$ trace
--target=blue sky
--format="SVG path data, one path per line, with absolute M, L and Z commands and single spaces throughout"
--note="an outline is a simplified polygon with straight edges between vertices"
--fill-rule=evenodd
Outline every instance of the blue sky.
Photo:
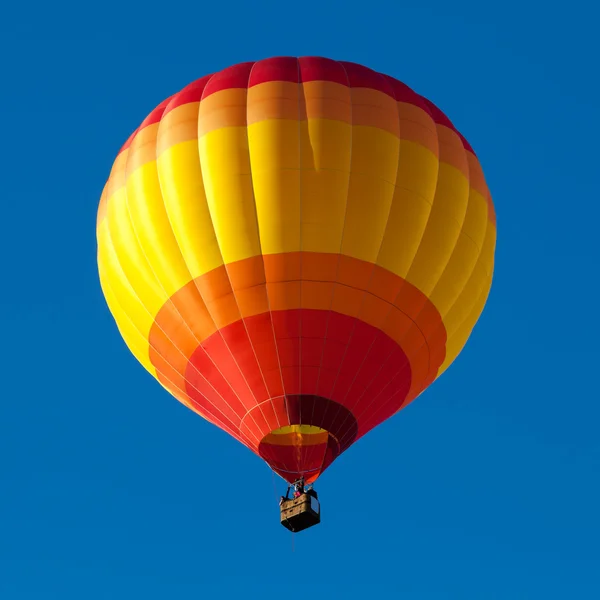
M 3 231 L 0 240 L 3 292 L 0 298 L 2 386 L 0 405 L 0 597 L 7 600 L 278 597 L 301 588 L 314 599 L 380 597 L 426 600 L 599 599 L 600 412 L 595 373 L 598 363 L 598 145 L 597 8 L 580 0 L 562 4 L 508 1 L 491 7 L 486 2 L 251 2 L 174 2 L 30 3 L 4 8 L 0 28 L 3 91 L 2 174 Z M 158 102 L 200 76 L 238 62 L 275 55 L 316 55 L 362 63 L 401 79 L 440 106 L 471 142 L 482 162 L 497 207 L 499 230 L 495 281 L 489 303 L 467 347 L 452 368 L 415 403 L 352 447 L 319 481 L 324 523 L 294 539 L 278 524 L 277 497 L 284 487 L 256 456 L 176 402 L 131 357 L 116 331 L 99 289 L 95 261 L 95 218 L 98 199 L 116 151 L 132 130 Z M 245 497 L 234 474 L 244 472 L 254 491 Z

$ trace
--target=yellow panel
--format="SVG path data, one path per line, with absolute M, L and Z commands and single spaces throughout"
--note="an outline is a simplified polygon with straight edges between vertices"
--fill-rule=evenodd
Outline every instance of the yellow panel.
M 492 223 L 488 223 L 488 231 L 482 249 L 476 264 L 470 276 L 463 289 L 451 308 L 442 314 L 443 321 L 449 338 L 453 336 L 455 332 L 469 317 L 477 300 L 480 296 L 482 290 L 492 278 L 493 268 L 493 256 L 495 244 L 495 228 Z
M 327 433 L 326 430 L 316 426 L 310 425 L 301 424 L 299 425 L 289 425 L 283 426 L 271 432 L 271 435 L 286 435 L 291 433 L 308 434 L 314 434 Z
M 447 314 L 462 292 L 470 277 L 484 247 L 485 238 L 488 227 L 488 205 L 486 200 L 481 194 L 471 187 L 467 209 L 461 232 L 455 248 L 442 276 L 429 297 L 442 315 Z
M 310 252 L 338 253 L 341 247 L 350 176 L 352 126 L 343 122 L 324 119 L 310 119 L 301 123 L 301 162 L 302 168 L 301 191 L 302 221 L 302 250 Z
M 191 278 L 196 278 L 222 265 L 223 261 L 215 233 L 204 189 L 197 140 L 192 140 L 175 145 L 161 154 L 157 162 L 160 185 L 167 214 L 180 251 L 187 266 Z
M 169 297 L 191 280 L 191 276 L 182 256 L 167 215 L 161 192 L 157 171 L 156 160 L 143 165 L 127 175 L 126 194 L 130 217 L 140 246 L 165 293 Z
M 300 206 L 301 190 L 300 171 L 299 122 L 285 119 L 271 119 L 256 123 L 248 127 L 248 137 L 252 178 L 262 253 L 267 254 L 300 251 Z
M 439 165 L 437 157 L 429 150 L 413 142 L 401 140 L 399 159 L 397 183 L 381 250 L 377 261 L 380 266 L 402 277 L 406 277 L 421 242 L 429 217 L 435 194 Z
M 470 192 L 468 206 L 462 229 L 463 233 L 469 236 L 478 247 L 482 248 L 487 230 L 488 220 L 488 203 L 485 197 L 481 195 L 478 191 L 471 187 Z
M 497 231 L 495 223 L 488 221 L 488 226 L 486 232 L 486 236 L 483 244 L 479 261 L 482 263 L 487 274 L 492 275 L 494 268 L 494 262 Z
M 354 126 L 352 130 L 351 149 L 352 153 L 351 172 L 342 245 L 342 253 L 355 258 L 375 263 L 382 243 L 394 194 L 398 167 L 400 141 L 396 136 L 385 131 L 369 127 Z
M 130 317 L 121 307 L 108 281 L 101 262 L 99 262 L 99 271 L 101 287 L 103 291 L 107 304 L 125 343 L 131 352 L 150 374 L 156 377 L 156 369 L 151 363 L 149 357 L 149 346 L 148 342 L 132 322 Z
M 452 255 L 445 268 L 442 275 L 430 295 L 430 299 L 442 316 L 446 314 L 451 308 L 462 292 L 468 281 L 478 260 L 480 254 L 480 250 L 475 244 L 471 238 L 467 236 L 461 231 Z
M 103 280 L 111 288 L 113 295 L 124 314 L 128 315 L 135 327 L 147 341 L 153 322 L 153 318 L 126 277 L 119 258 L 111 241 L 105 237 L 109 234 L 106 230 L 100 232 L 101 240 L 98 257 L 99 268 L 103 270 Z
M 448 340 L 446 346 L 446 357 L 438 372 L 438 377 L 450 366 L 462 350 L 468 340 L 473 329 L 482 312 L 488 297 L 491 288 L 492 278 L 488 277 L 485 281 L 475 302 L 472 307 L 470 313 L 454 333 Z
M 237 261 L 260 254 L 260 247 L 251 175 L 247 132 L 245 127 L 229 127 L 208 132 L 199 139 L 200 157 L 207 201 L 224 262 L 228 263 Z
M 110 200 L 107 207 L 107 217 L 104 222 L 108 224 L 109 236 L 106 242 L 98 244 L 101 251 L 108 251 L 104 247 L 107 243 L 111 246 L 111 250 L 116 253 L 114 259 L 120 264 L 117 273 L 122 270 L 122 276 L 133 289 L 147 311 L 152 315 L 156 315 L 168 298 L 164 290 L 160 285 L 141 248 L 132 226 L 126 200 L 125 188 L 121 188 Z M 111 286 L 115 289 L 111 276 Z
M 424 293 L 429 296 L 440 278 L 453 252 L 460 233 L 466 212 L 469 193 L 469 184 L 467 179 L 459 170 L 440 161 L 438 181 L 433 204 L 428 223 L 416 256 L 406 278 L 411 283 Z

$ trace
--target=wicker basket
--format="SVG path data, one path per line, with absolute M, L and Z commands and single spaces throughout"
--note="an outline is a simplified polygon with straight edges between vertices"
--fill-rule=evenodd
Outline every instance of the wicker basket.
M 296 498 L 289 499 L 283 498 L 280 505 L 281 513 L 281 524 L 294 533 L 301 531 L 320 523 L 320 504 L 315 494 L 305 493 Z

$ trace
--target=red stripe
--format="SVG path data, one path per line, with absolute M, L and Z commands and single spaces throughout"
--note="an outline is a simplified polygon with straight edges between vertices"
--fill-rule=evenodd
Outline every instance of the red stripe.
M 237 88 L 247 88 L 249 78 L 254 62 L 247 62 L 232 66 L 214 74 L 208 82 L 201 97 L 205 98 L 219 91 Z
M 300 65 L 301 79 L 302 82 L 318 81 L 326 81 L 341 84 L 339 85 L 349 86 L 348 76 L 343 66 L 339 62 L 327 58 L 317 57 L 302 57 L 298 59 Z
M 130 147 L 137 134 L 147 126 L 160 122 L 167 106 L 171 100 L 172 96 L 161 102 L 155 109 L 150 112 L 148 116 L 144 119 L 140 125 L 133 133 L 119 151 L 118 155 Z
M 249 79 L 248 88 L 263 83 L 275 81 L 279 81 L 299 83 L 299 68 L 298 59 L 294 57 L 275 57 L 256 62 L 253 67 Z
M 427 99 L 423 98 L 424 103 L 426 104 L 433 119 L 437 124 L 442 125 L 451 129 L 459 136 L 465 149 L 475 155 L 475 153 L 469 143 L 464 137 L 456 128 L 450 120 L 434 103 Z
M 454 126 L 448 117 L 432 102 L 416 93 L 409 87 L 393 77 L 379 73 L 360 64 L 309 56 L 311 57 L 274 57 L 255 62 L 248 62 L 234 65 L 214 74 L 198 79 L 164 102 L 151 113 L 120 150 L 128 148 L 139 129 L 159 121 L 162 116 L 177 107 L 190 102 L 196 102 L 217 92 L 228 89 L 244 89 L 264 83 L 274 81 L 298 82 L 327 81 L 350 87 L 368 88 L 382 92 L 398 101 L 412 104 L 419 107 L 429 113 L 436 123 L 450 128 L 459 135 L 465 149 L 474 154 L 472 147 Z
M 368 88 L 379 91 L 394 98 L 394 92 L 386 78 L 381 74 L 366 67 L 356 63 L 340 61 L 340 63 L 344 68 L 347 74 L 350 87 L 364 88 Z
M 213 75 L 212 74 L 203 77 L 193 82 L 174 95 L 166 108 L 164 112 L 165 115 L 179 106 L 189 103 L 198 102 L 200 101 L 205 88 Z
M 407 85 L 392 77 L 385 75 L 385 77 L 388 81 L 393 91 L 393 95 L 398 102 L 403 102 L 414 105 L 419 107 L 429 114 L 431 114 L 427 105 L 424 99 Z

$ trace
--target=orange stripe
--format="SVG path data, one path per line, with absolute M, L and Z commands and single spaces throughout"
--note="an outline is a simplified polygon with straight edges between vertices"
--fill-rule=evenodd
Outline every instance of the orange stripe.
M 228 89 L 214 93 L 201 101 L 199 109 L 198 132 L 199 138 L 211 131 L 225 127 L 246 126 L 247 122 L 247 89 Z
M 379 128 L 393 134 L 397 137 L 400 137 L 399 119 L 397 106 L 397 102 L 388 95 L 382 92 L 365 88 L 354 88 L 351 93 L 352 101 L 352 124 L 356 126 L 362 126 Z
M 400 121 L 400 139 L 417 143 L 428 149 L 437 157 L 439 156 L 439 144 L 437 134 L 436 125 L 428 113 L 420 107 L 404 102 L 398 102 L 397 105 Z
M 141 129 L 135 137 L 130 146 L 127 162 L 127 175 L 143 165 L 156 160 L 156 145 L 159 123 L 157 122 Z
M 150 335 L 151 344 L 168 360 L 172 357 L 178 369 L 185 369 L 185 361 L 174 355 L 176 345 L 182 350 L 185 358 L 189 358 L 198 344 L 215 332 L 245 317 L 299 308 L 329 310 L 357 318 L 383 331 L 400 345 L 410 361 L 413 374 L 413 391 L 422 389 L 422 384 L 439 366 L 438 362 L 444 359 L 446 336 L 442 320 L 433 304 L 416 288 L 401 278 L 373 264 L 348 257 L 331 254 L 309 253 L 289 253 L 251 258 L 216 269 L 183 286 L 159 312 Z M 440 357 L 430 365 L 430 356 Z M 189 323 L 192 333 L 183 324 Z M 162 331 L 173 341 L 168 341 Z
M 289 82 L 271 82 L 254 86 L 248 90 L 248 101 L 247 118 L 249 124 L 271 119 L 305 120 L 309 118 L 321 118 L 345 122 L 358 126 L 376 127 L 400 137 L 399 118 L 397 104 L 390 96 L 375 90 L 360 88 L 353 89 L 350 94 L 348 89 L 338 84 L 323 82 L 309 82 L 301 85 Z
M 480 193 L 483 197 L 487 199 L 489 195 L 489 192 L 479 160 L 471 152 L 466 152 L 469 174 L 469 179 L 470 187 Z
M 198 137 L 198 120 L 200 101 L 192 102 L 178 106 L 166 114 L 161 121 L 158 132 L 157 139 L 156 155 L 160 156 L 164 151 L 173 146 L 180 143 L 197 139 Z
M 107 202 L 114 195 L 116 191 L 125 185 L 126 175 L 126 167 L 129 150 L 127 148 L 118 155 L 113 164 L 106 186 L 106 190 Z
M 316 309 L 329 309 L 333 300 L 334 311 L 351 316 L 357 316 L 360 309 L 360 318 L 370 324 L 380 323 L 382 314 L 394 307 L 413 321 L 426 336 L 443 327 L 440 315 L 426 296 L 406 281 L 381 267 L 349 257 L 332 254 L 310 253 L 288 253 L 253 257 L 215 269 L 191 282 L 175 294 L 172 299 L 178 310 L 189 312 L 194 318 L 195 332 L 201 341 L 219 329 L 239 320 L 243 316 L 251 316 L 271 311 L 301 308 Z M 172 322 L 179 319 L 169 302 L 157 314 L 156 324 L 161 326 L 165 318 Z M 358 308 L 364 291 L 370 298 L 365 306 Z M 217 323 L 207 325 L 212 316 Z M 334 284 L 337 292 L 333 296 Z
M 444 125 L 437 124 L 437 132 L 439 143 L 439 160 L 459 170 L 469 180 L 469 165 L 467 159 L 468 152 L 466 152 L 460 137 L 454 130 Z
M 298 120 L 306 117 L 306 107 L 301 90 L 301 86 L 296 83 L 286 82 L 271 82 L 255 86 L 248 89 L 247 104 L 247 117 L 248 125 L 270 119 L 281 119 Z
M 322 81 L 310 81 L 302 84 L 303 90 L 303 94 L 306 106 L 306 117 L 309 119 L 320 119 L 318 118 L 337 120 L 350 124 L 352 120 L 351 93 L 348 87 L 337 83 Z

